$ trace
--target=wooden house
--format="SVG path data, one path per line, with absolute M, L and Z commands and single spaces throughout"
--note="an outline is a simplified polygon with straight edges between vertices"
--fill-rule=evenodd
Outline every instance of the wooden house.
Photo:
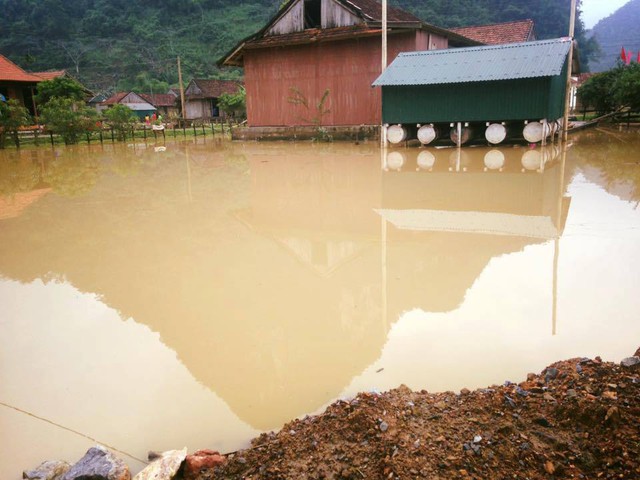
M 454 28 L 450 30 L 454 32 L 486 45 L 495 45 L 533 41 L 536 40 L 535 28 L 534 21 L 530 19 L 495 24 Z
M 219 97 L 223 94 L 235 94 L 242 85 L 240 82 L 226 80 L 204 79 L 192 79 L 187 86 L 185 90 L 185 111 L 186 119 L 190 120 L 219 118 L 225 114 L 220 111 L 218 104 Z
M 140 94 L 141 97 L 154 107 L 156 108 L 157 113 L 162 115 L 167 118 L 177 118 L 179 115 L 179 111 L 177 98 L 174 94 L 169 93 L 167 94 Z
M 372 85 L 382 87 L 383 124 L 392 125 L 390 141 L 396 144 L 395 138 L 403 140 L 417 130 L 417 136 L 422 142 L 420 128 L 448 130 L 452 122 L 462 124 L 467 138 L 472 130 L 499 130 L 500 135 L 505 134 L 511 123 L 531 144 L 543 140 L 542 131 L 549 133 L 550 125 L 562 118 L 564 111 L 569 49 L 572 42 L 570 38 L 548 40 L 502 45 L 482 46 L 432 52 L 409 52 L 400 54 Z M 438 132 L 431 132 L 428 141 L 422 143 L 430 143 Z M 528 136 L 526 130 L 535 130 L 535 135 Z M 495 142 L 486 136 L 491 143 L 500 143 L 505 137 Z M 462 133 L 459 126 L 458 137 Z
M 239 42 L 228 54 L 219 61 L 219 65 L 244 67 L 248 126 L 253 127 L 311 125 L 351 126 L 358 125 L 379 125 L 381 118 L 381 99 L 379 89 L 370 88 L 371 82 L 381 73 L 381 27 L 382 7 L 376 0 L 289 0 L 261 30 Z M 427 24 L 408 12 L 389 6 L 388 13 L 388 58 L 392 59 L 401 51 L 429 50 L 480 44 L 459 34 Z M 326 97 L 320 110 L 317 105 Z
M 30 114 L 34 115 L 36 107 L 35 106 L 34 96 L 36 85 L 43 79 L 33 74 L 30 74 L 2 55 L 0 55 L 0 95 L 6 99 L 16 99 L 29 110 Z
M 158 110 L 140 95 L 134 92 L 120 92 L 113 95 L 100 104 L 106 108 L 110 108 L 117 104 L 122 104 L 133 110 L 137 117 L 141 119 L 148 115 L 152 115 Z

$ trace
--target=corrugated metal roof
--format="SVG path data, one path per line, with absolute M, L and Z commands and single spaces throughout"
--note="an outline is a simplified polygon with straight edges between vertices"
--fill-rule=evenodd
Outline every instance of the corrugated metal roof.
M 555 76 L 560 74 L 567 57 L 571 43 L 571 38 L 556 39 L 500 45 L 405 53 L 401 53 L 375 82 L 373 86 L 425 85 L 503 80 Z

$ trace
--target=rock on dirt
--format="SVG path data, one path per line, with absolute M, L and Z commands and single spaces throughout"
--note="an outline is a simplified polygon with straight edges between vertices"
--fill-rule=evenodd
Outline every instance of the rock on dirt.
M 127 465 L 103 446 L 98 445 L 89 449 L 83 458 L 82 458 L 68 470 L 61 480 L 83 480 L 87 479 L 94 480 L 130 480 L 131 476 Z
M 404 386 L 382 394 L 362 393 L 352 400 L 335 402 L 320 415 L 292 421 L 278 433 L 263 434 L 254 440 L 250 448 L 227 456 L 227 461 L 212 467 L 204 467 L 195 478 L 199 480 L 222 479 L 396 479 L 506 479 L 611 478 L 640 479 L 640 382 L 638 370 L 596 360 L 578 358 L 555 363 L 538 375 L 528 375 L 526 380 L 518 384 L 510 383 L 462 394 L 415 392 Z
M 54 461 L 50 460 L 42 463 L 39 466 L 32 470 L 23 472 L 23 479 L 28 480 L 58 480 L 71 468 L 70 464 L 64 461 Z

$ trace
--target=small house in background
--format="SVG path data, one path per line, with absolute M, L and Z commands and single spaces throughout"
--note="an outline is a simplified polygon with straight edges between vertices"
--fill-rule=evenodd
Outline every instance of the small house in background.
M 498 45 L 503 44 L 527 42 L 536 40 L 534 21 L 530 19 L 479 26 L 473 26 L 457 28 L 451 28 L 453 32 L 486 45 Z
M 28 109 L 31 115 L 35 115 L 35 108 L 34 97 L 36 86 L 43 79 L 33 74 L 30 74 L 2 55 L 0 55 L 0 101 L 12 99 L 15 99 Z
M 139 95 L 150 104 L 156 108 L 158 114 L 160 114 L 167 118 L 177 118 L 179 115 L 179 111 L 177 97 L 170 93 L 166 94 L 141 94 Z
M 144 119 L 147 115 L 151 116 L 157 109 L 140 95 L 133 92 L 120 92 L 113 95 L 100 104 L 106 108 L 110 108 L 117 104 L 122 104 L 133 110 L 136 115 L 139 119 Z
M 569 49 L 572 41 L 569 37 L 534 42 L 433 51 L 401 53 L 372 85 L 382 87 L 383 123 L 391 126 L 383 132 L 392 143 L 399 143 L 417 130 L 417 137 L 423 143 L 429 143 L 435 139 L 439 130 L 448 132 L 451 122 L 457 123 L 457 134 L 451 133 L 451 139 L 456 143 L 464 143 L 474 131 L 484 133 L 489 143 L 503 142 L 509 127 L 532 144 L 541 141 L 549 134 L 549 126 L 562 118 L 564 111 Z M 498 131 L 498 135 L 488 135 L 490 129 Z
M 185 114 L 187 120 L 219 118 L 224 115 L 220 110 L 218 104 L 219 97 L 223 94 L 235 94 L 242 85 L 242 83 L 228 80 L 200 79 L 192 79 L 187 86 L 185 90 Z
M 289 0 L 261 30 L 239 42 L 218 64 L 244 67 L 246 90 L 247 122 L 250 127 L 284 127 L 304 125 L 350 126 L 379 125 L 381 117 L 380 91 L 369 86 L 381 72 L 381 31 L 382 6 L 375 0 Z M 394 7 L 388 7 L 388 59 L 392 59 L 401 51 L 429 50 L 480 44 L 461 35 L 423 22 L 414 15 Z M 316 107 L 324 97 L 322 112 Z
M 91 108 L 95 109 L 99 113 L 101 113 L 109 107 L 103 103 L 109 98 L 109 94 L 101 93 L 96 95 L 95 95 L 87 101 L 87 105 Z

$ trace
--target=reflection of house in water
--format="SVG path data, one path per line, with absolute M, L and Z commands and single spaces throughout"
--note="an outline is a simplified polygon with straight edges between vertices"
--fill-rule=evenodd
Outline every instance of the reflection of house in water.
M 97 293 L 104 303 L 156 332 L 201 383 L 217 393 L 243 421 L 264 430 L 316 409 L 338 396 L 349 382 L 379 358 L 390 326 L 404 310 L 446 311 L 454 309 L 491 259 L 552 237 L 526 234 L 549 218 L 557 236 L 562 227 L 562 171 L 557 163 L 547 164 L 542 172 L 523 173 L 521 164 L 514 166 L 508 150 L 501 174 L 485 170 L 473 150 L 464 158 L 449 158 L 451 151 L 437 152 L 430 170 L 416 172 L 418 158 L 405 158 L 401 172 L 381 172 L 378 152 L 352 146 L 244 146 L 241 152 L 248 160 L 226 161 L 233 151 L 212 150 L 206 145 L 191 146 L 191 161 L 181 149 L 168 145 L 161 162 L 142 162 L 138 176 L 103 175 L 79 202 L 48 195 L 33 208 L 28 222 L 10 222 L 0 230 L 0 249 L 13 254 L 0 256 L 0 275 L 25 282 L 37 278 L 62 277 L 82 291 Z M 523 230 L 487 233 L 501 227 L 493 218 L 520 217 Z M 407 221 L 407 211 L 419 213 Z M 419 212 L 438 212 L 426 217 Z M 137 155 L 124 149 L 122 155 Z
M 0 196 L 0 220 L 4 220 L 18 217 L 31 205 L 37 202 L 42 197 L 51 191 L 49 187 L 45 187 L 27 192 L 19 192 L 9 196 Z
M 467 291 L 493 257 L 523 250 L 528 245 L 559 239 L 562 232 L 569 205 L 568 199 L 563 198 L 564 168 L 559 152 L 551 148 L 531 154 L 531 150 L 517 149 L 491 150 L 479 148 L 463 150 L 451 149 L 394 152 L 403 154 L 401 159 L 391 154 L 391 163 L 397 171 L 389 170 L 389 154 L 382 160 L 387 170 L 382 179 L 382 207 L 378 212 L 383 222 L 383 239 L 386 270 L 384 274 L 390 319 L 394 319 L 408 308 L 421 308 L 426 311 L 441 312 L 453 310 L 460 305 Z M 402 281 L 387 281 L 388 277 Z

